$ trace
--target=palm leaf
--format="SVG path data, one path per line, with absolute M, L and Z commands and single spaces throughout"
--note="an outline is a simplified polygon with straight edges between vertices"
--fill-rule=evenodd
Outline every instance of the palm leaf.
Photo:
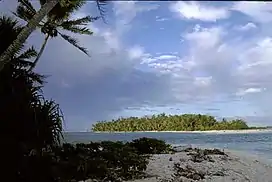
M 70 31 L 74 33 L 80 34 L 91 35 L 94 33 L 92 32 L 87 28 L 86 27 L 72 26 L 65 26 L 61 28 L 65 29 L 63 30 L 67 30 Z
M 29 59 L 33 57 L 37 56 L 37 53 L 33 46 L 27 50 L 19 56 L 18 55 L 18 59 Z
M 74 12 L 80 9 L 86 2 L 86 0 L 61 0 L 60 3 L 59 3 L 49 12 L 48 17 L 50 17 L 51 20 L 61 20 L 66 19 Z M 46 0 L 40 0 L 40 4 L 42 5 L 46 3 Z
M 25 69 L 30 67 L 33 66 L 33 62 L 24 60 L 18 60 L 21 61 L 16 64 L 18 70 L 19 69 Z
M 29 59 L 30 59 L 37 56 L 37 53 L 35 49 L 33 48 L 35 47 L 32 47 L 28 49 L 27 50 L 17 57 L 12 61 L 18 69 L 25 69 L 30 67 L 33 66 L 33 62 L 26 60 Z
M 29 72 L 26 70 L 26 72 L 32 80 L 36 82 L 41 85 L 42 85 L 46 82 L 45 81 L 46 76 L 38 74 L 39 73 Z
M 25 6 L 24 4 L 20 3 L 17 7 L 16 12 L 13 12 L 14 15 L 28 22 L 31 18 L 35 15 L 36 11 L 32 6 L 30 7 L 31 8 Z M 33 8 L 32 10 L 31 7 Z
M 69 3 L 64 4 L 64 8 L 69 15 L 74 12 L 77 11 L 86 4 L 86 0 L 64 0 L 60 1 L 65 3 L 65 1 L 69 1 L 67 2 Z
M 42 101 L 36 103 L 36 111 L 35 113 L 39 127 L 38 126 L 39 132 L 39 134 L 38 139 L 39 139 L 46 145 L 48 145 L 52 147 L 60 144 L 61 140 L 63 137 L 62 133 L 62 129 L 63 115 L 60 109 L 58 104 L 57 104 L 52 100 L 48 100 L 42 99 Z
M 95 16 L 97 17 L 85 16 L 87 17 L 79 18 L 74 20 L 70 20 L 64 21 L 61 25 L 61 26 L 65 26 L 78 25 L 87 25 L 87 23 L 93 22 L 99 19 L 100 17 Z
M 36 11 L 34 7 L 32 5 L 28 0 L 18 0 L 19 3 L 21 3 L 31 11 L 31 12 L 36 13 Z
M 74 46 L 83 52 L 87 55 L 89 56 L 88 52 L 86 48 L 82 47 L 78 44 L 78 40 L 74 38 L 67 35 L 63 34 L 59 32 L 58 31 L 59 35 L 61 35 L 62 38 L 67 41 Z
M 107 0 L 96 0 L 97 7 L 100 14 L 100 18 L 101 16 L 104 22 L 105 24 L 106 22 L 105 16 L 106 12 L 105 8 L 104 8 L 107 3 Z
M 0 36 L 1 40 L 0 49 L 0 54 L 4 52 L 17 37 L 17 36 L 19 33 L 23 28 L 22 26 L 18 25 L 18 21 L 11 18 L 12 17 L 1 16 L 0 19 Z M 12 56 L 14 57 L 23 49 L 24 45 L 18 45 L 18 51 Z

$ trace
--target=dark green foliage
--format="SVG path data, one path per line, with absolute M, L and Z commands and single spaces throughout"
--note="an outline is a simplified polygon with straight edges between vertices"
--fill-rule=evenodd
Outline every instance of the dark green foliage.
M 198 131 L 213 130 L 232 130 L 249 129 L 245 121 L 239 119 L 230 121 L 226 121 L 224 118 L 222 121 L 217 121 L 214 116 L 195 114 L 171 115 L 168 116 L 164 114 L 154 115 L 150 117 L 144 117 L 140 118 L 136 117 L 122 118 L 108 122 L 99 122 L 93 125 L 93 131 L 102 131 L 106 132 L 119 131 L 132 131 L 130 132 L 137 131 L 193 131 L 200 130 Z
M 157 154 L 169 152 L 172 148 L 163 141 L 150 138 L 141 138 L 133 141 L 125 143 L 117 141 L 117 142 L 108 141 L 96 142 L 91 142 L 87 144 L 81 143 L 74 145 L 65 143 L 60 147 L 58 147 L 53 150 L 55 171 L 57 171 L 57 175 L 60 179 L 60 181 L 66 181 L 75 180 L 77 181 L 89 179 L 95 179 L 101 181 L 118 181 L 141 178 L 145 176 L 144 172 L 146 169 L 150 155 L 147 154 Z M 54 179 L 56 179 L 55 175 Z
M 168 153 L 173 150 L 172 149 L 170 145 L 165 143 L 165 141 L 160 140 L 152 138 L 148 138 L 144 137 L 142 138 L 133 140 L 133 141 L 129 143 L 130 146 L 136 148 L 139 154 L 157 154 Z
M 146 169 L 148 162 L 148 156 L 139 155 L 135 148 L 133 148 L 128 145 L 121 142 L 117 142 L 103 141 L 104 142 L 96 143 L 92 142 L 88 144 L 82 144 L 82 143 L 74 145 L 68 144 L 63 144 L 63 147 L 57 148 L 55 155 L 58 159 L 58 166 L 59 174 L 62 180 L 67 181 L 74 179 L 78 181 L 80 180 L 93 179 L 108 181 L 119 181 L 137 178 L 141 177 Z
M 192 148 L 187 148 L 183 151 L 186 152 L 190 152 L 203 153 L 205 155 L 224 155 L 228 156 L 227 155 L 225 152 L 218 149 L 208 149 Z
M 41 89 L 44 82 L 44 76 L 40 75 L 36 73 L 27 71 L 32 62 L 29 60 L 37 55 L 35 50 L 32 47 L 24 51 L 24 45 L 22 45 L 20 51 L 16 52 L 11 59 L 0 73 L 0 110 L 1 132 L 3 141 L 0 141 L 5 148 L 2 154 L 8 160 L 3 160 L 5 168 L 7 172 L 3 172 L 3 179 L 10 179 L 10 181 L 28 182 L 35 181 L 41 182 L 46 181 L 50 181 L 52 174 L 52 157 L 50 152 L 54 147 L 58 145 L 61 138 L 62 126 L 62 115 L 57 104 L 53 101 L 49 101 L 43 98 Z M 4 16 L 0 18 L 0 39 L 1 41 L 0 54 L 4 52 L 7 47 L 14 41 L 22 29 L 16 20 Z

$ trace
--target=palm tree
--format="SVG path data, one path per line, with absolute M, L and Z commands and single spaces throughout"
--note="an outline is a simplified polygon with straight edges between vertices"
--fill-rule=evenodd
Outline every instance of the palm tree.
M 0 73 L 6 64 L 10 62 L 13 55 L 20 49 L 21 45 L 23 45 L 29 36 L 36 28 L 39 23 L 54 7 L 58 2 L 58 0 L 50 0 L 40 8 L 40 9 L 32 18 L 28 23 L 22 30 L 18 35 L 17 37 L 12 43 L 0 56 Z
M 47 0 L 46 2 L 39 10 L 28 22 L 28 23 L 22 30 L 18 35 L 16 39 L 9 46 L 5 51 L 0 54 L 0 73 L 6 64 L 11 61 L 12 56 L 19 50 L 21 46 L 27 39 L 30 35 L 44 18 L 58 3 L 63 7 L 68 6 L 71 4 L 73 4 L 73 0 Z M 103 19 L 104 12 L 105 12 L 102 6 L 106 4 L 106 0 L 96 0 L 96 3 L 100 13 L 101 14 Z M 24 0 L 18 0 L 18 2 L 24 2 Z
M 49 38 L 50 37 L 54 38 L 55 37 L 60 36 L 74 46 L 87 55 L 88 55 L 86 48 L 82 47 L 78 44 L 78 41 L 74 38 L 66 34 L 62 33 L 62 30 L 69 31 L 76 34 L 87 35 L 92 35 L 92 33 L 85 25 L 98 19 L 100 17 L 94 17 L 88 16 L 76 19 L 73 20 L 69 19 L 70 15 L 76 11 L 83 6 L 87 2 L 84 0 L 75 0 L 73 4 L 69 6 L 65 7 L 61 7 L 60 5 L 56 5 L 52 10 L 47 16 L 45 21 L 41 22 L 38 26 L 41 28 L 41 32 L 45 35 L 45 39 L 35 60 L 33 66 L 29 69 L 31 70 L 35 67 L 43 52 Z M 36 13 L 36 11 L 32 5 L 29 1 L 25 0 L 24 3 L 20 3 L 17 9 L 15 14 L 20 18 L 28 22 Z M 40 0 L 40 4 L 43 5 L 45 2 L 45 0 Z
M 22 31 L 23 27 L 18 25 L 18 21 L 6 16 L 1 16 L 0 19 L 0 38 L 1 42 L 0 47 L 0 54 L 4 52 L 7 47 L 15 40 L 18 34 Z M 14 71 L 23 70 L 32 66 L 33 63 L 29 61 L 29 59 L 37 56 L 37 52 L 35 51 L 33 47 L 29 48 L 25 52 L 21 53 L 25 45 L 21 44 L 19 48 L 11 58 L 11 60 L 8 65 L 8 67 Z M 12 76 L 16 75 L 15 72 Z M 9 69 L 5 69 L 6 71 Z

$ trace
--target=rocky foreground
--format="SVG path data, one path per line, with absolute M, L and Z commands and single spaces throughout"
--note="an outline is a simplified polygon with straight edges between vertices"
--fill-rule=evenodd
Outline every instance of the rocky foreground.
M 243 154 L 235 152 L 223 152 L 219 150 L 215 149 L 211 150 L 205 149 L 196 149 L 188 148 L 177 153 L 171 154 L 163 154 L 153 155 L 147 168 L 146 173 L 149 177 L 142 179 L 138 180 L 134 180 L 134 182 L 192 182 L 196 181 L 203 182 L 234 182 L 232 181 L 241 182 L 272 182 L 272 168 L 270 164 L 265 164 L 262 160 L 262 162 L 256 157 L 248 156 L 244 156 Z

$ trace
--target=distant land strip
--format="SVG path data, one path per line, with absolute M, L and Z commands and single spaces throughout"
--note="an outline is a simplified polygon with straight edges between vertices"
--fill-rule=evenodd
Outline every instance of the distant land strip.
M 214 116 L 198 114 L 169 115 L 163 114 L 148 116 L 140 117 L 136 117 L 120 118 L 115 120 L 109 121 L 102 121 L 95 123 L 92 127 L 92 131 L 97 132 L 195 132 L 216 132 L 220 131 L 220 133 L 225 132 L 234 132 L 234 134 L 236 130 L 242 130 L 250 132 L 267 131 L 272 130 L 272 126 L 256 127 L 247 125 L 246 121 L 239 119 L 228 120 L 224 118 L 221 120 L 217 120 Z

